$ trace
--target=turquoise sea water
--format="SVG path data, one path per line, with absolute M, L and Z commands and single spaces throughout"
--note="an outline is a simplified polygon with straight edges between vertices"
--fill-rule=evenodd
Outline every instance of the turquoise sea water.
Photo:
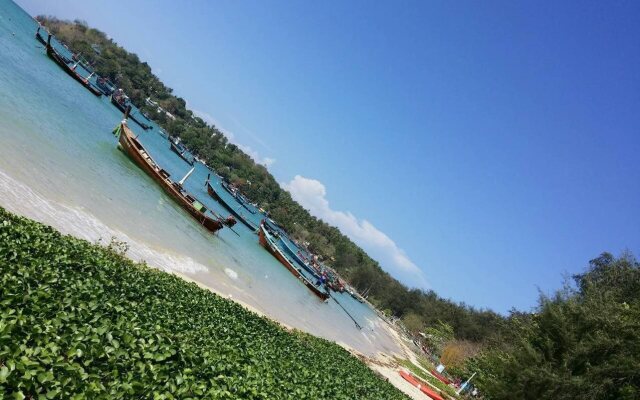
M 163 270 L 179 272 L 203 283 L 223 295 L 246 303 L 278 321 L 321 337 L 343 343 L 367 355 L 381 351 L 389 354 L 400 351 L 374 311 L 345 294 L 333 294 L 364 328 L 360 331 L 335 301 L 321 302 L 258 243 L 257 236 L 239 222 L 234 228 L 240 236 L 226 229 L 214 236 L 202 228 L 170 199 L 148 176 L 115 148 L 118 140 L 110 133 L 123 116 L 105 97 L 97 98 L 68 76 L 46 56 L 44 48 L 33 38 L 38 24 L 14 3 L 0 0 L 0 205 L 13 212 L 50 224 L 63 232 L 95 242 L 99 240 L 108 242 L 113 236 L 130 244 L 129 256 Z M 145 132 L 134 123 L 129 124 L 158 163 L 178 180 L 191 168 L 170 150 L 168 141 L 158 134 L 158 128 Z M 211 209 L 224 216 L 229 214 L 223 207 L 208 197 L 204 182 L 209 171 L 201 164 L 196 164 L 196 169 L 184 186 Z M 232 197 L 221 188 L 220 195 Z M 212 173 L 213 184 L 219 184 Z

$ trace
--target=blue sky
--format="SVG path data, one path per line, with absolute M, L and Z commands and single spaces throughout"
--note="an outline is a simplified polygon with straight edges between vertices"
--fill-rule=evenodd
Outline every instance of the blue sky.
M 432 288 L 444 297 L 504 312 L 513 306 L 526 311 L 536 303 L 538 288 L 547 293 L 560 286 L 564 274 L 580 272 L 591 258 L 606 250 L 618 254 L 625 249 L 640 254 L 640 2 L 535 2 L 503 1 L 469 2 L 422 1 L 410 2 L 272 2 L 146 1 L 130 2 L 18 0 L 29 13 L 83 19 L 149 63 L 158 76 L 188 102 L 188 106 L 222 128 L 259 161 L 265 163 L 280 182 L 313 213 L 338 226 L 382 262 L 383 267 L 408 285 Z

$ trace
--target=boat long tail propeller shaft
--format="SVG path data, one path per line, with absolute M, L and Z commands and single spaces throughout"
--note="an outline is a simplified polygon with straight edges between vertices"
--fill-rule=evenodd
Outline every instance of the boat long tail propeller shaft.
M 356 320 L 342 305 L 337 299 L 330 294 L 330 296 L 343 310 L 352 320 L 355 324 L 358 329 L 362 331 L 362 327 Z

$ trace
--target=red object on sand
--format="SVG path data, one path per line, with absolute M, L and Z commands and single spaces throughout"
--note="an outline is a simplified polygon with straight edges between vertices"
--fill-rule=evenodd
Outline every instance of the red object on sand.
M 398 373 L 407 381 L 418 388 L 418 389 L 429 397 L 434 400 L 444 400 L 443 398 L 429 387 L 428 384 L 419 379 L 413 375 L 402 370 Z
M 448 385 L 452 383 L 451 381 L 436 371 L 435 370 L 431 370 L 432 375 L 433 375 L 439 380 L 445 384 Z

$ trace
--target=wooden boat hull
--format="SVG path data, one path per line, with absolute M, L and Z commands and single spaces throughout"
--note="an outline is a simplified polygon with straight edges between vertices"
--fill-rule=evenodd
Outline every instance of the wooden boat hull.
M 50 44 L 50 37 L 49 35 L 46 45 L 46 52 L 48 56 L 70 76 L 80 83 L 93 94 L 98 97 L 102 96 L 102 92 L 96 88 L 86 79 L 81 76 L 71 67 L 65 62 L 64 57 L 57 52 Z
M 302 274 L 284 255 L 277 247 L 275 244 L 270 241 L 265 230 L 266 229 L 262 223 L 259 230 L 259 243 L 268 251 L 296 277 L 310 290 L 323 301 L 329 299 L 329 294 L 326 292 L 321 290 L 306 278 Z
M 217 191 L 213 188 L 211 184 L 207 182 L 207 191 L 210 196 L 215 200 L 224 206 L 234 217 L 241 222 L 251 230 L 255 232 L 258 228 L 247 220 L 235 209 L 225 202 L 221 197 Z
M 193 166 L 194 164 L 194 160 L 191 159 L 191 160 L 184 156 L 184 152 L 180 152 L 180 150 L 177 146 L 176 144 L 171 141 L 170 142 L 170 146 L 171 150 L 175 153 L 186 162 L 190 165 Z
M 178 184 L 171 180 L 168 173 L 159 167 L 132 133 L 125 123 L 121 123 L 119 143 L 121 148 L 130 159 L 142 169 L 155 181 L 159 184 L 168 195 L 172 198 L 204 227 L 211 232 L 215 232 L 223 228 L 222 222 L 216 219 L 210 217 L 200 210 L 195 208 L 191 200 L 197 201 L 198 200 L 182 191 Z

